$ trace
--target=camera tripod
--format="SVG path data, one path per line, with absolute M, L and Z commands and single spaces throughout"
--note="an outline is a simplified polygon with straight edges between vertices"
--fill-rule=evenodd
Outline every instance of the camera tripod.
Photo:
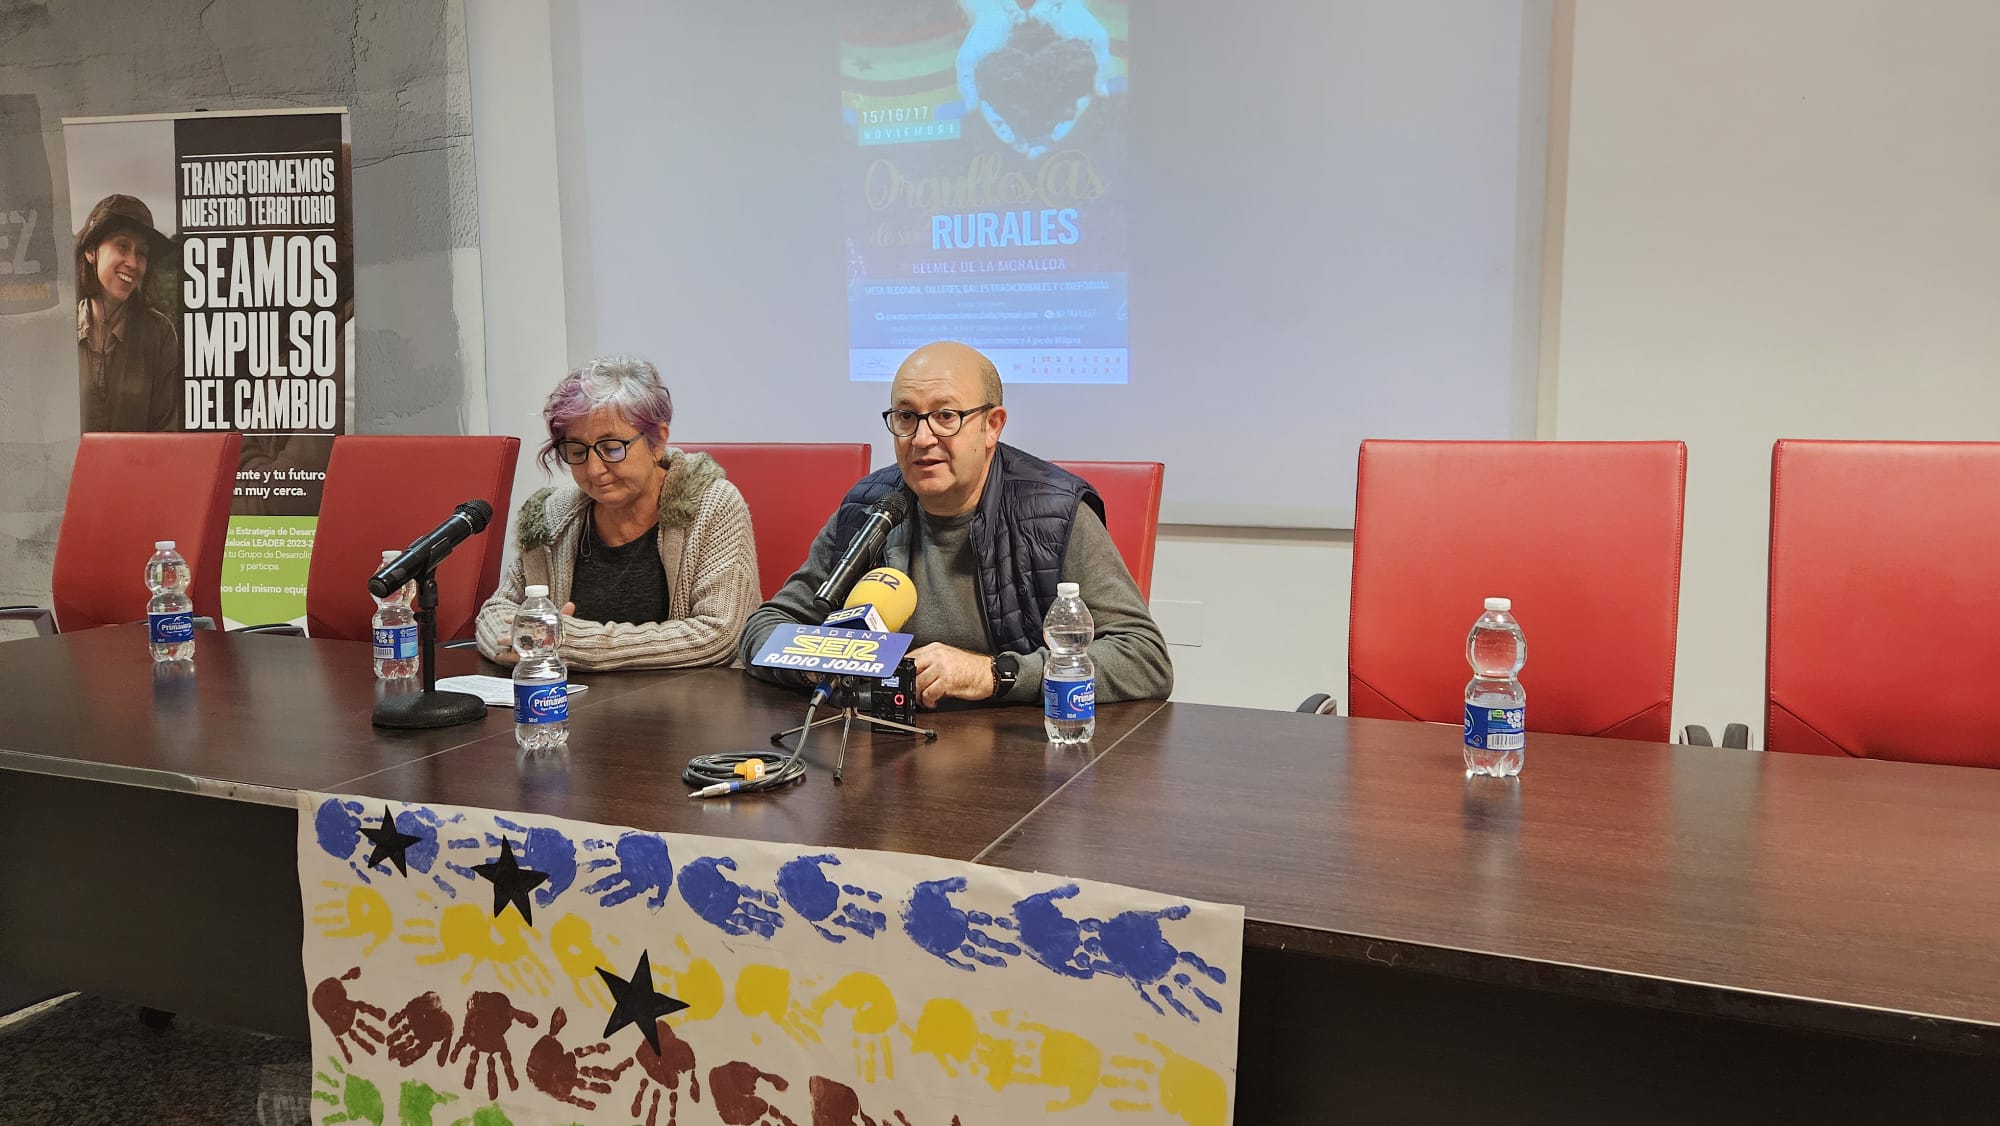
M 842 725 L 840 747 L 833 770 L 833 778 L 837 783 L 842 779 L 845 757 L 853 723 L 857 719 L 876 728 L 922 736 L 926 742 L 936 741 L 936 729 L 926 729 L 869 714 L 861 709 L 872 704 L 870 686 L 855 686 L 842 678 L 833 684 L 824 684 L 815 690 L 809 703 L 805 722 L 799 726 L 773 734 L 770 738 L 771 744 L 782 747 L 784 738 L 794 734 L 800 735 L 799 745 L 791 752 L 794 758 L 802 756 L 811 730 L 839 721 Z M 815 720 L 812 715 L 821 702 L 832 700 L 841 710 L 836 714 Z

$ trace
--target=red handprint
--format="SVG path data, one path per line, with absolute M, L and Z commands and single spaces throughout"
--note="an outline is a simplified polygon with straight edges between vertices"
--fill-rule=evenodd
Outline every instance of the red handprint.
M 631 1117 L 638 1118 L 649 1090 L 653 1096 L 645 1111 L 646 1126 L 659 1126 L 658 1115 L 662 1092 L 668 1097 L 667 1126 L 676 1126 L 680 1084 L 682 1075 L 688 1076 L 691 1100 L 699 1102 L 701 1097 L 699 1080 L 695 1077 L 696 1059 L 693 1050 L 664 1020 L 655 1020 L 661 1049 L 657 1053 L 642 1040 L 631 1061 L 640 1064 L 642 1074 L 630 1111 Z
M 390 1058 L 401 1066 L 409 1067 L 427 1054 L 432 1046 L 437 1047 L 437 1064 L 444 1065 L 454 1029 L 453 1018 L 444 1010 L 440 996 L 434 992 L 428 992 L 411 1000 L 390 1019 L 388 1046 Z
M 735 1061 L 711 1069 L 710 1086 L 719 1118 L 728 1126 L 798 1126 L 795 1122 L 763 1098 L 756 1090 L 760 1081 L 769 1081 L 776 1093 L 788 1090 L 789 1082 L 780 1076 L 764 1072 L 747 1062 Z
M 862 1109 L 858 1094 L 845 1084 L 822 1076 L 813 1076 L 809 1083 L 813 1113 L 812 1126 L 911 1126 L 910 1121 L 900 1110 L 892 1109 L 889 1117 L 878 1119 L 869 1116 Z M 960 1126 L 959 1116 L 953 1116 L 949 1126 Z
M 486 1063 L 488 1098 L 498 1098 L 498 1087 L 494 1064 L 496 1057 L 504 1071 L 510 1090 L 518 1090 L 518 1082 L 512 1066 L 510 1049 L 505 1038 L 516 1021 L 533 1028 L 539 1020 L 531 1013 L 515 1009 L 507 995 L 497 992 L 481 991 L 472 993 L 468 1000 L 459 1041 L 451 1050 L 450 1059 L 453 1063 L 468 1046 L 472 1048 L 463 1082 L 468 1091 L 473 1090 L 478 1066 L 483 1057 Z
M 337 978 L 326 978 L 314 988 L 311 999 L 312 1009 L 327 1025 L 346 1062 L 351 1064 L 354 1060 L 345 1041 L 351 1039 L 356 1047 L 370 1055 L 375 1054 L 375 1045 L 385 1042 L 381 1029 L 364 1018 L 372 1017 L 376 1021 L 386 1020 L 387 1014 L 380 1007 L 350 998 L 343 983 L 357 979 L 361 971 L 358 965 Z
M 628 1059 L 611 1068 L 582 1064 L 583 1057 L 608 1051 L 610 1045 L 601 1042 L 576 1049 L 566 1049 L 558 1037 L 566 1023 L 566 1012 L 559 1006 L 553 1013 L 548 1032 L 534 1044 L 527 1059 L 526 1071 L 531 1084 L 538 1090 L 554 1098 L 587 1109 L 595 1109 L 596 1103 L 575 1093 L 583 1089 L 598 1094 L 610 1093 L 611 1083 L 634 1062 Z

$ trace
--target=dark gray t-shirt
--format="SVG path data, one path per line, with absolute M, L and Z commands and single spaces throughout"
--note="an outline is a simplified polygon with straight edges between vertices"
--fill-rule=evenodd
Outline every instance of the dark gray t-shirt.
M 595 532 L 594 524 L 586 523 L 583 549 L 578 553 L 572 585 L 572 599 L 575 604 L 574 616 L 587 621 L 637 623 L 665 621 L 669 612 L 669 589 L 659 552 L 657 527 L 618 547 L 608 547 Z

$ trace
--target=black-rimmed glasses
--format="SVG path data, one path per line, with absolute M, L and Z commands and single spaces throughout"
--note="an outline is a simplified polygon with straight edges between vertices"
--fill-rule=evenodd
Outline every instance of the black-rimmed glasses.
M 556 453 L 566 464 L 581 465 L 586 462 L 591 451 L 595 450 L 600 460 L 607 464 L 615 464 L 625 460 L 630 446 L 642 439 L 639 435 L 626 439 L 608 438 L 592 443 L 564 439 L 555 443 Z
M 974 408 L 963 410 L 946 408 L 925 412 L 916 412 L 904 409 L 890 409 L 881 413 L 889 432 L 896 437 L 904 438 L 913 437 L 919 424 L 927 422 L 936 437 L 946 437 L 956 434 L 962 427 L 966 419 L 994 408 L 997 404 L 985 404 Z

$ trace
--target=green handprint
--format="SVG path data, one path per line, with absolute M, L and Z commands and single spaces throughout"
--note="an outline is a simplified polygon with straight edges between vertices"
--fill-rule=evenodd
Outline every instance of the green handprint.
M 312 1093 L 313 1100 L 334 1104 L 334 1111 L 320 1121 L 323 1126 L 365 1121 L 374 1126 L 384 1126 L 385 1112 L 380 1090 L 373 1082 L 345 1072 L 344 1066 L 336 1057 L 328 1056 L 328 1062 L 334 1074 L 314 1072 L 318 1083 Z

